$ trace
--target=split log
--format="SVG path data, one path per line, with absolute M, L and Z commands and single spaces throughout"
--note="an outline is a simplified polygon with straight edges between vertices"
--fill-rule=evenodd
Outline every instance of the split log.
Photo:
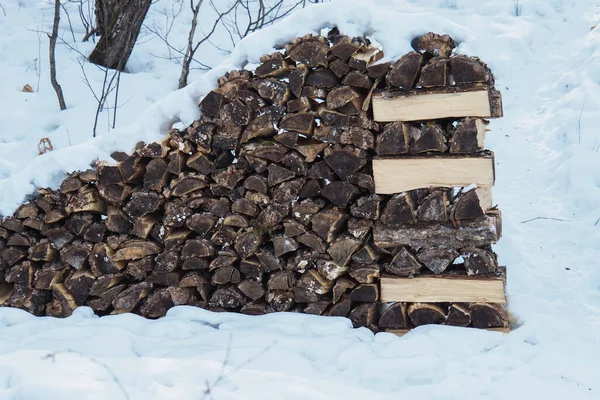
M 343 295 L 336 303 L 332 305 L 328 312 L 328 316 L 334 316 L 347 317 L 351 310 L 352 303 L 350 299 L 349 299 L 347 295 Z
M 444 131 L 438 124 L 429 123 L 422 128 L 417 138 L 416 136 L 410 147 L 410 152 L 413 154 L 417 154 L 429 152 L 438 152 L 442 153 L 446 151 L 447 147 L 446 143 L 447 143 Z
M 328 63 L 327 58 L 327 54 L 329 50 L 329 44 L 325 38 L 318 36 L 307 35 L 303 37 L 295 39 L 291 44 L 286 47 L 286 51 L 290 58 L 298 63 L 313 67 L 323 66 L 326 67 Z
M 466 118 L 458 124 L 452 133 L 452 138 L 450 144 L 449 153 L 462 154 L 480 152 L 484 150 L 484 143 L 486 128 L 488 122 L 482 119 Z
M 368 66 L 383 58 L 384 54 L 383 51 L 373 46 L 366 46 L 358 49 L 350 58 L 348 62 L 349 67 L 361 71 L 366 71 Z
M 331 109 L 338 109 L 348 104 L 348 103 L 352 103 L 357 110 L 362 110 L 362 101 L 364 98 L 350 86 L 343 86 L 334 89 L 329 92 L 326 97 L 327 107 Z
M 369 244 L 367 244 L 355 253 L 354 253 L 352 257 L 352 261 L 361 264 L 367 264 L 376 263 L 379 259 L 379 253 L 374 247 Z
M 359 190 L 353 185 L 345 181 L 334 181 L 324 186 L 321 190 L 321 194 L 324 198 L 328 199 L 331 203 L 337 206 L 345 208 L 349 204 L 351 200 L 359 194 Z
M 231 266 L 225 267 L 216 269 L 212 274 L 211 283 L 214 285 L 224 285 L 230 283 L 237 284 L 241 282 L 241 276 L 239 270 Z
M 147 166 L 144 178 L 144 189 L 149 190 L 153 190 L 159 192 L 161 192 L 165 185 L 167 181 L 169 175 L 167 169 L 167 163 L 163 159 L 157 158 L 151 160 Z
M 415 83 L 423 63 L 423 58 L 421 54 L 414 52 L 409 52 L 393 64 L 390 71 L 387 76 L 387 83 L 389 86 L 401 88 L 405 89 L 409 89 L 413 87 Z
M 265 290 L 261 283 L 251 279 L 247 279 L 238 284 L 238 288 L 242 293 L 248 297 L 253 300 L 257 300 L 264 296 Z
M 30 247 L 28 251 L 29 255 L 28 258 L 33 261 L 40 261 L 49 262 L 55 257 L 56 253 L 56 249 L 50 245 L 50 242 L 43 240 Z
M 377 284 L 360 284 L 351 291 L 349 295 L 350 300 L 360 302 L 369 302 L 376 303 L 379 299 L 379 288 Z
M 67 244 L 73 241 L 75 237 L 72 233 L 65 228 L 54 228 L 41 233 L 50 240 L 56 249 L 60 250 Z
M 411 277 L 419 272 L 422 266 L 422 265 L 405 247 L 401 247 L 390 263 L 384 265 L 385 270 L 390 273 L 396 275 L 406 277 Z
M 14 217 L 18 219 L 25 219 L 37 217 L 39 214 L 39 209 L 35 204 L 31 203 L 25 203 L 18 207 L 14 214 Z M 79 189 L 78 187 L 76 190 Z M 67 180 L 69 179 L 68 177 Z
M 111 165 L 105 162 L 99 162 L 96 166 L 98 173 L 98 180 L 101 185 L 105 186 L 122 183 L 124 179 L 120 169 L 117 165 Z
M 403 329 L 408 327 L 409 325 L 406 303 L 395 302 L 385 306 L 384 310 L 382 311 L 379 319 L 378 326 L 381 329 Z
M 305 83 L 309 87 L 320 89 L 332 89 L 339 85 L 339 81 L 332 71 L 326 68 L 319 68 L 309 72 L 309 73 Z
M 320 301 L 312 303 L 311 303 L 306 306 L 303 311 L 303 313 L 317 315 L 322 315 L 326 310 L 330 303 L 326 301 Z
M 131 311 L 139 304 L 141 300 L 147 297 L 149 293 L 152 288 L 151 284 L 143 282 L 131 286 L 123 291 L 121 291 L 113 301 L 112 304 L 115 310 L 126 310 Z
M 221 89 L 215 89 L 208 93 L 202 100 L 199 105 L 200 110 L 202 114 L 210 117 L 217 118 L 219 117 L 221 108 L 225 100 L 222 93 Z
M 303 97 L 311 97 L 302 95 L 306 80 L 309 70 L 307 67 L 301 65 L 291 72 L 288 77 L 290 89 L 294 95 L 298 98 Z
M 378 281 L 380 277 L 380 267 L 376 264 L 352 264 L 349 271 L 349 275 L 353 278 L 360 283 L 365 284 L 370 284 Z
M 341 78 L 346 74 L 348 73 L 350 69 L 346 63 L 339 59 L 337 59 L 329 63 L 329 69 L 337 76 L 335 77 Z
M 345 75 L 342 81 L 342 84 L 345 85 L 361 89 L 369 89 L 372 87 L 373 83 L 370 77 L 364 73 L 357 71 L 352 71 Z
M 69 201 L 69 202 L 65 209 L 68 214 L 80 212 L 90 212 L 100 214 L 106 214 L 106 205 L 104 201 L 100 196 L 97 189 L 93 187 L 82 187 Z
M 410 195 L 406 193 L 401 193 L 393 196 L 387 203 L 381 215 L 380 222 L 383 226 L 396 226 L 414 222 L 416 221 L 416 207 Z
M 79 270 L 87 266 L 89 257 L 92 250 L 92 245 L 89 243 L 76 241 L 66 246 L 60 250 L 60 256 L 61 260 L 65 262 L 75 269 Z
M 434 222 L 441 222 L 443 223 L 448 221 L 448 212 L 447 207 L 448 201 L 446 191 L 437 190 L 428 195 L 419 205 L 417 212 L 419 221 Z
M 484 212 L 481 206 L 479 197 L 476 190 L 471 190 L 459 194 L 453 205 L 451 213 L 451 218 L 454 223 L 459 224 L 466 220 L 475 220 L 484 216 Z
M 498 267 L 496 258 L 493 252 L 472 247 L 470 248 L 465 248 L 461 249 L 461 255 L 464 260 L 464 265 L 469 275 L 484 274 L 495 273 Z
M 448 59 L 431 59 L 429 63 L 422 68 L 420 78 L 417 87 L 427 88 L 436 87 L 446 86 L 448 81 Z
M 269 100 L 276 104 L 280 105 L 284 105 L 290 98 L 291 92 L 287 83 L 277 80 L 273 78 L 266 78 L 262 79 L 253 80 L 252 84 L 262 98 Z
M 504 327 L 508 327 L 508 317 L 506 313 L 499 304 L 492 304 L 476 302 L 469 305 L 469 308 L 471 316 L 471 325 L 476 328 L 483 328 Z
M 440 306 L 435 304 L 419 303 L 413 303 L 408 306 L 408 315 L 411 321 L 414 326 L 418 326 L 430 324 L 440 324 L 445 323 L 446 319 L 446 315 L 444 311 Z
M 448 34 L 441 35 L 430 32 L 414 39 L 411 43 L 412 47 L 419 52 L 423 52 L 431 56 L 448 57 L 456 46 L 454 41 Z
M 347 179 L 348 176 L 359 170 L 366 164 L 366 160 L 348 151 L 342 150 L 332 152 L 324 158 L 327 163 L 334 171 L 339 178 L 343 180 Z
M 271 308 L 276 312 L 281 312 L 290 310 L 295 303 L 294 300 L 293 293 L 283 292 L 268 292 L 266 300 Z
M 454 303 L 450 305 L 446 321 L 446 324 L 454 326 L 468 326 L 471 322 L 471 317 L 469 307 L 464 305 L 461 303 Z
M 348 317 L 352 322 L 354 327 L 367 327 L 373 325 L 378 318 L 378 307 L 377 303 L 362 303 L 353 308 L 350 312 Z
M 424 249 L 421 249 L 417 255 L 419 261 L 435 274 L 439 274 L 445 271 L 452 262 L 459 256 L 458 252 L 452 249 L 442 248 L 428 248 Z
M 154 255 L 159 254 L 161 250 L 160 246 L 155 243 L 143 240 L 131 239 L 132 240 L 125 241 L 111 258 L 114 262 L 118 261 L 133 260 L 140 259 L 150 255 Z
M 164 316 L 170 308 L 171 308 L 175 305 L 168 290 L 169 289 L 160 289 L 149 296 L 145 304 L 142 305 L 140 309 L 141 314 L 148 318 L 158 318 Z
M 281 53 L 277 52 L 261 57 L 261 65 L 256 68 L 255 75 L 259 77 L 278 77 L 286 75 L 290 70 Z
M 484 65 L 477 59 L 469 58 L 465 56 L 454 56 L 456 57 L 451 57 L 449 61 L 453 84 L 457 85 L 477 83 L 482 83 L 488 81 Z
M 343 228 L 344 224 L 348 217 L 347 214 L 336 208 L 322 211 L 321 212 L 317 209 L 310 220 L 312 225 L 312 230 L 328 243 L 332 242 L 336 235 Z M 294 217 L 299 218 L 296 214 L 299 211 L 294 211 Z M 301 219 L 300 222 L 304 222 Z
M 352 205 L 350 209 L 351 215 L 358 218 L 364 218 L 374 220 L 378 220 L 380 215 L 380 205 L 382 200 L 380 196 L 373 194 L 374 195 L 365 196 L 357 199 Z
M 347 291 L 352 289 L 357 286 L 355 281 L 347 277 L 341 277 L 336 280 L 333 289 L 333 303 L 335 304 L 345 295 Z
M 262 236 L 259 232 L 255 231 L 251 231 L 240 234 L 235 240 L 235 244 L 234 246 L 237 253 L 240 257 L 243 260 L 255 254 L 258 249 L 262 243 Z
M 83 306 L 88 298 L 91 288 L 96 278 L 89 270 L 83 269 L 76 271 L 69 277 L 65 280 L 65 285 L 70 292 L 77 306 Z

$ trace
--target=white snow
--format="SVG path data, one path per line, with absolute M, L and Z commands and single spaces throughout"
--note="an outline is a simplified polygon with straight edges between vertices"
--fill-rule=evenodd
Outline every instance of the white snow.
M 69 319 L 35 318 L 19 310 L 0 308 L 0 399 L 62 399 L 153 398 L 202 398 L 208 381 L 212 388 L 206 399 L 335 399 L 339 398 L 490 399 L 600 399 L 600 260 L 600 27 L 600 6 L 596 1 L 524 0 L 521 16 L 514 16 L 514 1 L 468 0 L 360 1 L 340 0 L 308 8 L 242 41 L 227 59 L 222 51 L 210 53 L 211 65 L 221 64 L 204 75 L 196 71 L 188 88 L 173 93 L 179 71 L 175 63 L 151 56 L 168 52 L 162 43 L 146 31 L 123 77 L 117 129 L 107 130 L 107 112 L 102 114 L 99 138 L 90 139 L 95 109 L 93 97 L 82 81 L 78 53 L 60 45 L 57 52 L 58 74 L 69 109 L 60 113 L 46 73 L 47 38 L 41 36 L 42 75 L 39 93 L 19 92 L 26 83 L 38 88 L 32 60 L 38 56 L 38 35 L 27 29 L 50 28 L 52 7 L 45 2 L 30 0 L 0 0 L 8 16 L 0 15 L 0 213 L 9 214 L 37 186 L 57 186 L 65 172 L 85 168 L 96 158 L 107 160 L 113 150 L 130 150 L 138 140 L 157 140 L 178 120 L 185 126 L 198 117 L 197 103 L 226 71 L 253 63 L 293 37 L 336 25 L 347 35 L 371 34 L 392 60 L 409 50 L 411 37 L 431 30 L 453 36 L 461 53 L 479 56 L 491 67 L 503 96 L 505 117 L 491 122 L 486 146 L 496 153 L 496 184 L 493 198 L 503 212 L 503 238 L 495 248 L 508 271 L 508 306 L 516 328 L 509 335 L 448 327 L 420 327 L 402 338 L 351 328 L 347 319 L 278 313 L 259 317 L 212 313 L 187 307 L 174 308 L 165 319 L 150 322 L 132 314 L 95 318 L 88 309 L 80 309 Z M 186 24 L 179 19 L 172 35 L 174 42 L 185 45 Z M 37 141 L 50 136 L 55 150 L 37 157 Z M 67 3 L 76 37 L 83 36 L 73 3 Z M 173 0 L 160 0 L 148 16 L 164 24 L 158 7 L 169 7 Z M 86 69 L 95 87 L 102 83 L 102 72 L 87 64 Z M 77 44 L 82 53 L 90 52 L 92 44 Z M 225 378 L 215 385 L 226 358 Z M 72 45 L 69 29 L 61 34 Z

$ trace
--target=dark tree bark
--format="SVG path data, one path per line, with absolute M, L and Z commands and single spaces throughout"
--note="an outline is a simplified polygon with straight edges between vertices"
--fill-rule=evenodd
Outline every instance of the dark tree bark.
M 52 34 L 49 36 L 50 42 L 49 48 L 50 68 L 50 75 L 51 83 L 53 87 L 57 94 L 59 105 L 61 110 L 67 109 L 63 94 L 62 89 L 56 78 L 56 70 L 55 53 L 56 43 L 58 35 L 58 30 L 60 19 L 60 0 L 55 0 L 55 8 Z
M 96 46 L 89 57 L 89 61 L 102 66 L 123 71 L 127 61 L 130 56 L 140 31 L 142 24 L 151 4 L 152 0 L 96 0 L 96 8 L 97 30 L 101 37 Z

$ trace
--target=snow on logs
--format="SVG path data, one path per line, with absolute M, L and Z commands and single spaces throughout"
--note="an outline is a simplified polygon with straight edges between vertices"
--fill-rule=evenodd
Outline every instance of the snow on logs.
M 36 315 L 67 316 L 78 306 L 89 306 L 99 315 L 131 312 L 158 319 L 175 305 L 192 305 L 216 311 L 233 311 L 256 315 L 280 310 L 349 317 L 355 325 L 396 332 L 431 323 L 494 329 L 507 327 L 504 292 L 505 273 L 491 247 L 501 237 L 501 215 L 492 204 L 493 155 L 483 149 L 488 117 L 501 116 L 501 103 L 490 71 L 479 59 L 452 54 L 454 43 L 450 37 L 428 34 L 413 42 L 415 50 L 394 62 L 382 62 L 383 52 L 364 38 L 350 38 L 333 29 L 326 38 L 310 35 L 295 39 L 279 52 L 264 56 L 255 71 L 230 71 L 199 104 L 203 117 L 184 130 L 172 130 L 162 143 L 140 143 L 132 154 L 113 153 L 116 164 L 98 163 L 94 169 L 70 174 L 57 190 L 40 189 L 36 197 L 0 222 L 0 304 L 24 309 Z

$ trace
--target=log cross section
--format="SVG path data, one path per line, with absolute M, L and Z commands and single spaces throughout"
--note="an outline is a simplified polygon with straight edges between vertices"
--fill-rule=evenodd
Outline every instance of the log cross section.
M 416 189 L 434 187 L 462 187 L 475 184 L 479 187 L 490 187 L 494 185 L 494 164 L 493 155 L 488 155 L 481 157 L 447 157 L 425 158 L 421 157 L 389 158 L 373 159 L 373 172 L 375 183 L 375 190 L 377 194 L 393 194 Z
M 410 278 L 383 276 L 381 280 L 380 297 L 381 302 L 484 302 L 500 304 L 506 304 L 504 288 L 505 276 L 494 277 L 472 276 L 422 276 Z
M 477 90 L 475 91 L 448 93 L 429 93 L 393 96 L 386 94 L 377 94 L 372 97 L 372 101 L 374 120 L 380 122 L 433 120 L 442 118 L 459 117 L 494 117 L 488 90 Z

